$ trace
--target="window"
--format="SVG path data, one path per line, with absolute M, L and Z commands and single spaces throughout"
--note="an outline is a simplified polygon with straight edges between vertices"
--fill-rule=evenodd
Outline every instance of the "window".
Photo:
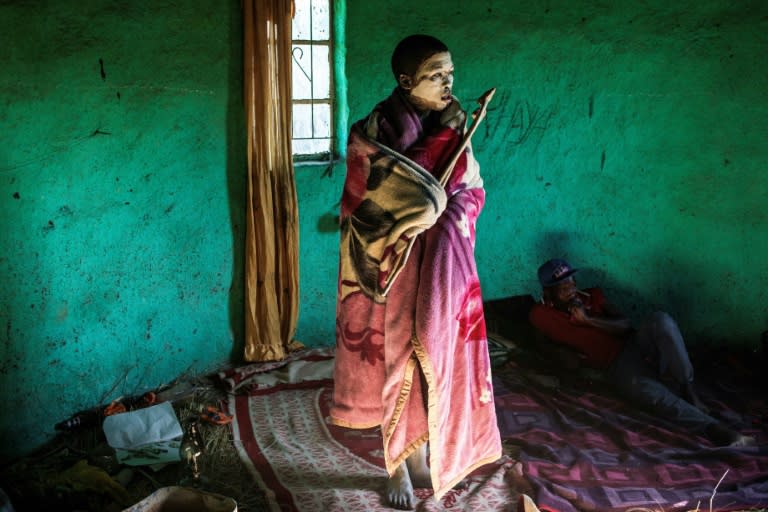
M 295 11 L 292 27 L 292 54 L 293 120 L 292 133 L 293 155 L 299 159 L 327 158 L 333 153 L 333 94 L 334 88 L 332 72 L 333 68 L 332 25 L 331 0 L 295 0 Z

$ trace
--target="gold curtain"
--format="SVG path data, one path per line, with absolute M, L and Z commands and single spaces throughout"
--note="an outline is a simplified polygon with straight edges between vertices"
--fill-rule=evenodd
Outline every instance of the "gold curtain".
M 245 251 L 245 361 L 282 360 L 288 352 L 302 346 L 293 340 L 298 313 L 298 213 L 291 145 L 291 44 L 292 0 L 243 0 L 244 30 L 244 79 L 248 141 L 248 188 Z

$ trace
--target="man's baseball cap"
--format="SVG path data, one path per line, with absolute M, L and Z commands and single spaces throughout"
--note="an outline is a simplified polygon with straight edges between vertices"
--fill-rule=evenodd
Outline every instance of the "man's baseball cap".
M 570 277 L 578 271 L 578 269 L 572 268 L 568 262 L 562 259 L 551 259 L 540 266 L 538 270 L 538 277 L 540 284 L 544 287 L 549 287 L 554 286 Z

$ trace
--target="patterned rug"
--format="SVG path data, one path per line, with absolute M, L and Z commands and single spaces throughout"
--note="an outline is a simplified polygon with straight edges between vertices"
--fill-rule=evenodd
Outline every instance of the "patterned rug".
M 705 378 L 701 396 L 717 416 L 742 432 L 757 437 L 759 447 L 741 448 L 715 447 L 703 439 L 657 417 L 638 410 L 614 396 L 608 385 L 576 375 L 552 379 L 551 375 L 535 371 L 536 363 L 520 357 L 495 370 L 494 386 L 498 418 L 503 437 L 523 466 L 523 474 L 532 487 L 527 492 L 542 511 L 572 512 L 587 511 L 614 512 L 624 511 L 649 512 L 764 510 L 768 505 L 768 436 L 768 405 L 765 394 L 754 388 L 736 384 L 722 368 Z
M 386 478 L 384 467 L 381 432 L 377 429 L 354 430 L 337 427 L 326 421 L 332 396 L 332 382 L 329 378 L 333 355 L 315 351 L 298 357 L 277 368 L 273 365 L 267 372 L 259 372 L 254 364 L 236 374 L 222 375 L 225 381 L 237 382 L 240 392 L 228 404 L 230 414 L 234 415 L 233 432 L 239 452 L 267 497 L 271 510 L 305 512 L 346 511 L 353 512 L 394 510 L 383 504 L 382 495 Z M 479 468 L 466 481 L 467 487 L 450 491 L 438 502 L 432 498 L 432 490 L 416 489 L 418 503 L 416 511 L 469 510 L 481 512 L 512 511 L 516 509 L 515 464 L 507 459 Z M 281 370 L 282 377 L 275 377 L 275 370 Z
M 652 415 L 639 411 L 613 395 L 610 387 L 582 375 L 569 375 L 554 379 L 535 360 L 522 353 L 504 353 L 493 374 L 498 419 L 507 455 L 499 463 L 486 466 L 471 475 L 466 488 L 453 490 L 437 503 L 429 490 L 417 490 L 418 510 L 525 511 L 578 512 L 663 512 L 761 510 L 768 506 L 768 403 L 766 393 L 743 384 L 736 376 L 744 371 L 729 364 L 697 375 L 705 384 L 700 394 L 716 416 L 758 439 L 758 447 L 738 449 L 716 446 Z M 220 376 L 234 394 L 228 405 L 238 450 L 266 495 L 272 511 L 308 512 L 393 510 L 382 505 L 385 476 L 379 429 L 353 430 L 336 427 L 326 422 L 332 393 L 333 352 L 327 348 L 298 352 L 282 362 L 249 365 Z

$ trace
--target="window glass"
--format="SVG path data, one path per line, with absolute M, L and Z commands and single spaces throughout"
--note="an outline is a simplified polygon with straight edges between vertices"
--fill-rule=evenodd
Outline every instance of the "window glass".
M 293 121 L 292 131 L 293 143 L 293 152 L 295 156 L 315 156 L 326 155 L 331 152 L 333 128 L 333 94 L 331 32 L 331 12 L 329 0 L 295 0 L 295 14 L 292 26 L 292 57 Z
M 310 99 L 330 99 L 330 63 L 329 46 L 294 44 L 292 51 L 292 62 L 293 98 L 303 100 Z

